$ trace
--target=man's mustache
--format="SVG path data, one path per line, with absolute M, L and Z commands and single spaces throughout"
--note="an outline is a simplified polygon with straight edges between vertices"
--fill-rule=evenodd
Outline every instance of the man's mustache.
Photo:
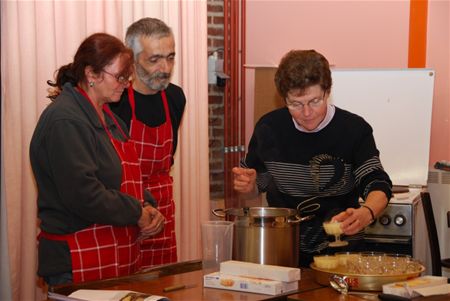
M 158 72 L 154 74 L 150 77 L 153 79 L 169 79 L 170 77 L 170 73 L 160 72 Z

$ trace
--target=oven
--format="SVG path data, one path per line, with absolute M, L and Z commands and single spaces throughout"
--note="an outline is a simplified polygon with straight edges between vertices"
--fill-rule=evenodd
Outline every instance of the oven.
M 366 249 L 369 251 L 389 253 L 394 253 L 410 255 L 425 264 L 427 260 L 426 257 L 428 241 L 426 232 L 424 224 L 423 212 L 421 208 L 420 189 L 408 189 L 407 192 L 400 193 L 396 193 L 394 188 L 394 194 L 388 205 L 381 215 L 370 225 L 365 230 L 365 237 Z
M 406 204 L 400 203 L 390 203 L 380 216 L 369 226 L 365 230 L 365 242 L 368 250 L 384 252 L 405 254 L 413 256 L 413 229 L 414 209 L 415 203 L 410 203 Z

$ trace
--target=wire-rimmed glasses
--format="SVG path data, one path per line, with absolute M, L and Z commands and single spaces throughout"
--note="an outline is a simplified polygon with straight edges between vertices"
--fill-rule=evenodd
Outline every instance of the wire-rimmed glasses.
M 109 75 L 114 77 L 120 84 L 128 84 L 132 79 L 132 77 L 130 76 L 127 77 L 119 74 L 120 75 L 115 75 L 105 70 L 101 70 L 105 73 Z
M 315 109 L 321 107 L 324 101 L 325 93 L 325 91 L 323 95 L 321 98 L 315 98 L 305 103 L 304 103 L 297 101 L 292 101 L 287 98 L 286 99 L 286 105 L 289 109 L 297 111 L 305 110 L 303 109 L 307 106 L 310 108 Z

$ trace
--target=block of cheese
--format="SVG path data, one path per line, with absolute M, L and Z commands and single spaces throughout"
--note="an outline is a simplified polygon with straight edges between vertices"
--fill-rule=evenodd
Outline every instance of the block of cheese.
M 274 280 L 288 282 L 296 281 L 300 280 L 300 269 L 296 268 L 280 266 L 259 264 L 247 262 L 229 260 L 231 261 L 225 261 L 220 264 L 220 272 L 224 274 L 241 276 L 254 277 Z
M 438 276 L 423 276 L 421 277 L 417 277 L 409 280 L 396 282 L 383 285 L 382 287 L 383 293 L 387 294 L 391 294 L 408 298 L 418 297 L 417 296 L 421 295 L 415 290 L 429 287 L 438 286 L 443 284 L 447 284 L 447 278 Z
M 256 293 L 260 294 L 275 295 L 296 291 L 298 288 L 298 281 L 287 282 L 251 277 L 247 277 L 224 274 L 220 272 L 215 272 L 210 274 L 204 275 L 204 287 L 232 290 Z

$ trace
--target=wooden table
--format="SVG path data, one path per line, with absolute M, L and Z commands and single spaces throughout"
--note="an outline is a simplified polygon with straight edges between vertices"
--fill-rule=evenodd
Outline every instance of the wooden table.
M 377 296 L 365 297 L 354 295 L 342 295 L 330 287 L 323 286 L 314 281 L 313 276 L 313 271 L 308 269 L 302 269 L 298 291 L 275 296 L 203 287 L 203 276 L 206 272 L 202 270 L 201 261 L 197 260 L 152 268 L 143 273 L 119 278 L 90 282 L 79 284 L 57 286 L 49 289 L 50 291 L 67 296 L 74 291 L 80 289 L 128 290 L 133 291 L 168 297 L 171 301 L 258 301 L 266 300 L 287 301 L 347 301 L 380 300 Z M 439 301 L 450 300 L 450 295 L 440 296 L 414 298 L 413 301 Z M 164 292 L 163 289 L 171 286 L 185 284 L 187 288 L 169 292 Z
M 201 267 L 201 261 L 189 261 L 151 269 L 146 272 L 130 276 L 80 284 L 57 286 L 49 289 L 49 290 L 62 295 L 68 295 L 74 291 L 80 289 L 128 290 L 168 297 L 172 301 L 184 301 L 188 300 L 203 301 L 239 301 L 243 300 L 248 301 L 273 300 L 287 300 L 288 294 L 274 296 L 252 293 L 210 288 L 203 288 L 203 276 L 205 273 Z M 310 270 L 302 271 L 301 275 L 302 279 L 299 282 L 299 288 L 297 292 L 302 292 L 324 287 L 314 281 Z M 162 289 L 179 284 L 183 284 L 188 287 L 183 289 L 165 293 Z
M 326 301 L 358 301 L 371 300 L 375 301 L 382 300 L 377 297 L 377 295 L 373 296 L 369 295 L 371 292 L 366 296 L 356 295 L 345 295 L 341 294 L 329 286 L 316 289 L 292 294 L 287 297 L 287 301 L 315 301 L 319 300 Z M 450 294 L 447 295 L 439 295 L 427 297 L 417 297 L 412 299 L 412 301 L 450 301 Z M 376 294 L 380 292 L 373 292 Z

